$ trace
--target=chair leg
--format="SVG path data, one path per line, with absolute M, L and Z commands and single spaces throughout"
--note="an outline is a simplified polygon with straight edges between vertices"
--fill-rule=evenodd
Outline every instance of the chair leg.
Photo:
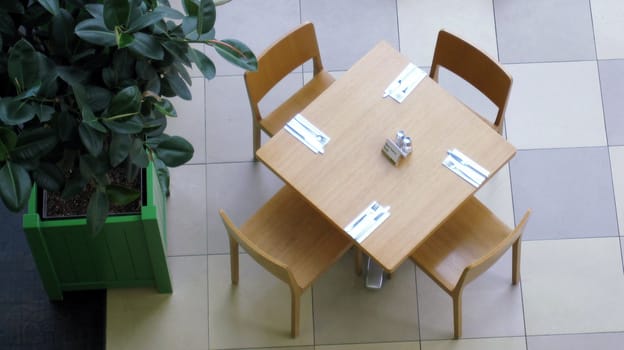
M 356 251 L 355 256 L 355 271 L 358 276 L 361 276 L 362 274 L 363 254 L 361 249 L 357 247 L 354 247 Z
M 521 237 L 519 237 L 517 241 L 513 243 L 512 250 L 512 282 L 515 286 L 520 280 L 520 267 L 521 245 Z
M 256 154 L 257 150 L 260 148 L 261 142 L 261 131 L 259 126 L 255 121 L 252 128 L 254 130 L 252 131 L 253 137 L 253 152 L 254 160 L 258 160 Z
M 299 330 L 300 324 L 299 326 L 300 310 L 300 301 L 301 291 L 296 291 L 291 287 L 291 334 L 292 338 L 296 338 L 299 334 Z
M 229 237 L 230 257 L 231 276 L 231 280 L 234 285 L 238 284 L 239 278 L 239 257 L 238 242 L 231 237 Z
M 454 329 L 454 338 L 457 339 L 461 337 L 462 329 L 462 312 L 461 293 L 461 289 L 460 291 L 452 295 L 453 303 L 453 307 Z

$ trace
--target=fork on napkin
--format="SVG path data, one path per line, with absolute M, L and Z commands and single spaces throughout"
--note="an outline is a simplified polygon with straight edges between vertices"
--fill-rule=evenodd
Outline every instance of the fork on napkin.
M 330 140 L 329 136 L 321 131 L 304 117 L 300 114 L 298 114 L 290 120 L 284 127 L 287 131 L 314 152 L 324 154 L 324 147 Z
M 347 225 L 343 228 L 349 235 L 359 243 L 363 241 L 380 225 L 390 216 L 389 206 L 382 206 L 377 201 L 373 201 L 370 205 L 363 210 L 360 214 Z
M 447 156 L 441 163 L 473 186 L 478 187 L 490 176 L 490 172 L 457 149 L 447 150 Z
M 390 96 L 398 102 L 401 103 L 412 91 L 427 75 L 427 73 L 412 63 L 409 63 L 384 91 L 383 98 Z

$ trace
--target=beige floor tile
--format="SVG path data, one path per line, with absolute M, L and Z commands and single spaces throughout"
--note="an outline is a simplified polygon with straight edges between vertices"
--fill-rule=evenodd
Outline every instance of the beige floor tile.
M 219 209 L 224 209 L 236 225 L 240 226 L 251 216 L 283 186 L 283 182 L 278 178 L 263 164 L 259 162 L 245 162 L 241 163 L 215 164 L 207 165 L 208 190 L 207 205 L 207 226 L 208 254 L 225 254 L 229 250 L 227 234 L 219 215 Z
M 400 37 L 400 46 L 402 53 L 411 58 L 412 62 L 420 66 L 430 66 L 439 29 L 445 29 L 459 35 L 495 58 L 498 57 L 492 1 L 488 0 L 475 0 L 471 1 L 455 0 L 421 1 L 405 0 L 397 0 Z
M 611 59 L 624 58 L 624 38 L 621 34 L 624 30 L 624 3 L 620 0 L 590 0 L 591 6 L 596 48 L 598 59 Z
M 585 61 L 581 62 L 568 62 L 506 65 L 505 67 L 514 78 L 513 86 L 506 114 L 506 128 L 509 141 L 519 149 L 527 149 L 573 147 L 606 146 L 606 137 L 597 66 L 596 61 Z
M 240 254 L 240 277 L 238 286 L 233 286 L 230 281 L 229 255 L 214 255 L 208 257 L 209 263 L 208 277 L 209 281 L 209 336 L 211 349 L 288 346 L 313 345 L 312 301 L 311 294 L 309 290 L 302 295 L 301 302 L 300 335 L 294 339 L 290 337 L 290 292 L 288 286 L 266 271 L 246 254 Z
M 476 196 L 482 202 L 499 218 L 510 227 L 515 227 L 514 218 L 513 202 L 512 198 L 509 166 L 505 165 L 502 169 L 497 172 L 482 188 L 477 191 Z
M 180 349 L 203 350 L 208 348 L 208 338 L 207 267 L 207 256 L 195 256 L 191 257 L 172 257 L 168 259 L 174 294 L 158 294 L 152 289 L 110 289 L 107 294 L 106 341 L 107 349 L 116 350 L 139 350 L 143 349 L 156 350 Z
M 503 350 L 501 349 L 510 350 L 526 350 L 526 342 L 524 337 L 511 337 L 507 338 L 493 338 L 471 339 L 448 340 L 434 341 L 426 341 L 422 342 L 421 350 Z
M 487 271 L 469 284 L 464 289 L 462 300 L 463 305 L 462 332 L 464 338 L 524 336 L 524 324 L 521 289 L 520 285 L 511 285 L 511 251 L 508 251 L 502 258 Z M 452 301 L 451 297 L 426 275 L 418 269 L 417 278 L 419 313 L 422 339 L 432 340 L 439 339 L 451 339 L 453 335 L 453 320 Z
M 167 213 L 168 255 L 183 255 L 206 254 L 207 247 L 206 194 L 206 165 L 186 165 L 170 169 L 171 182 L 170 187 L 171 194 L 167 201 Z
M 366 289 L 364 279 L 354 273 L 354 263 L 353 254 L 349 253 L 342 258 L 338 264 L 321 277 L 313 287 L 314 304 L 315 338 L 316 344 L 330 344 L 363 343 L 397 341 L 413 341 L 419 339 L 417 306 L 414 269 L 413 264 L 408 262 L 396 271 L 391 279 L 384 281 L 383 288 L 376 290 Z
M 620 147 L 610 147 L 609 149 L 611 161 L 613 185 L 614 189 L 616 206 L 618 223 L 619 227 L 619 232 L 621 236 L 624 235 L 624 146 Z
M 169 117 L 167 120 L 167 126 L 166 133 L 170 135 L 176 135 L 181 136 L 188 140 L 194 147 L 194 154 L 189 163 L 193 164 L 206 163 L 206 124 L 211 120 L 205 116 L 212 116 L 209 110 L 207 114 L 205 109 L 211 107 L 211 105 L 206 105 L 204 86 L 205 79 L 201 77 L 193 77 L 192 84 L 189 88 L 192 95 L 192 100 L 186 100 L 176 97 L 170 99 L 175 108 L 177 113 L 177 117 Z
M 316 346 L 314 350 L 417 350 L 421 348 L 419 342 L 393 342 L 391 343 L 380 343 L 358 344 L 334 345 L 330 345 Z
M 624 331 L 624 285 L 619 238 L 609 238 L 533 241 L 524 242 L 522 263 L 523 275 L 522 285 L 527 335 L 559 334 Z

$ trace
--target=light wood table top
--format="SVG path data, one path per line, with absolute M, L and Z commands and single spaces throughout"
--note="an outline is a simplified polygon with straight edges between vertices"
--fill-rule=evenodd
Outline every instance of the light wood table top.
M 381 42 L 300 113 L 331 138 L 323 154 L 316 154 L 283 129 L 260 148 L 257 157 L 285 182 L 294 188 L 333 223 L 342 228 L 346 226 L 374 200 L 385 206 L 389 204 L 391 216 L 366 238 L 359 246 L 387 271 L 394 271 L 427 236 L 432 232 L 465 200 L 477 190 L 442 164 L 448 149 L 457 148 L 493 174 L 514 156 L 515 148 L 505 140 L 472 111 L 427 76 L 401 104 L 389 97 L 382 98 L 385 89 L 409 63 L 408 59 L 385 42 Z M 381 150 L 387 138 L 393 139 L 398 130 L 402 130 L 413 139 L 413 152 L 396 166 L 383 155 Z

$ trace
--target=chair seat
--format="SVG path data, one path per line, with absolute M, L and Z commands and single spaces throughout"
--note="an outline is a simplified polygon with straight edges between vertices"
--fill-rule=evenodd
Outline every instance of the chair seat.
M 482 257 L 507 237 L 512 230 L 499 219 L 476 198 L 472 195 L 456 212 L 433 233 L 429 237 L 411 256 L 412 260 L 424 270 L 433 275 L 432 278 L 437 281 L 440 286 L 450 293 L 455 287 L 465 268 Z
M 338 228 L 332 224 L 310 205 L 290 186 L 284 186 L 281 190 L 241 227 L 241 231 L 246 233 L 249 239 L 268 254 L 290 268 L 298 285 L 303 289 L 307 288 L 319 275 L 330 267 L 352 244 L 351 240 Z M 276 237 L 275 232 L 283 233 Z
M 290 119 L 300 112 L 322 93 L 325 89 L 335 81 L 332 75 L 323 69 L 321 72 L 315 75 L 312 79 L 286 101 L 276 109 L 260 121 L 260 125 L 265 132 L 271 136 L 275 135 Z

